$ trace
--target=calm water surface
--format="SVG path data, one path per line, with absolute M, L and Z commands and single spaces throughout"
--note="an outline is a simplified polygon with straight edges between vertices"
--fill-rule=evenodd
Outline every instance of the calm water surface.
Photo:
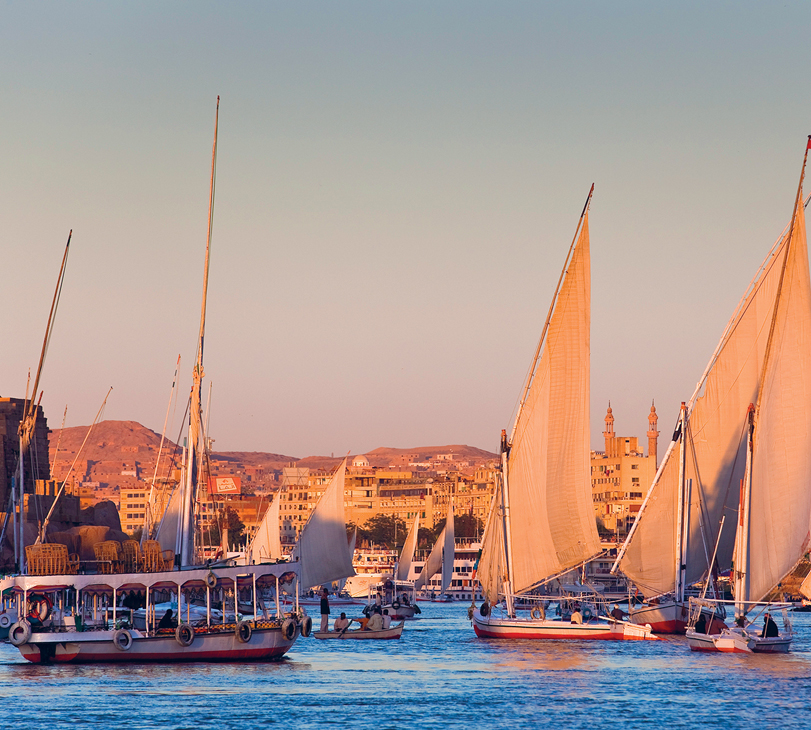
M 792 654 L 779 656 L 700 655 L 691 653 L 681 638 L 658 642 L 508 642 L 476 639 L 462 604 L 426 604 L 422 620 L 408 623 L 400 642 L 325 642 L 300 638 L 284 661 L 267 664 L 90 666 L 35 666 L 25 663 L 12 646 L 0 643 L 0 689 L 3 726 L 11 728 L 214 728 L 218 730 L 275 726 L 287 728 L 343 727 L 362 728 L 465 728 L 555 726 L 562 728 L 724 727 L 737 728 L 798 728 L 811 722 L 811 614 L 792 614 L 796 636 Z

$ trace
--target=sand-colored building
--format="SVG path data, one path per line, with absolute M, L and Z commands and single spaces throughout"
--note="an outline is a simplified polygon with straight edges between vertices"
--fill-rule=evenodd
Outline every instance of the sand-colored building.
M 592 495 L 598 526 L 604 536 L 624 537 L 633 523 L 656 472 L 658 455 L 658 432 L 656 428 L 658 417 L 653 404 L 649 415 L 648 456 L 639 448 L 638 437 L 617 436 L 614 432 L 614 417 L 610 404 L 605 419 L 606 429 L 603 433 L 606 448 L 603 452 L 593 451 L 591 455 L 591 469 Z

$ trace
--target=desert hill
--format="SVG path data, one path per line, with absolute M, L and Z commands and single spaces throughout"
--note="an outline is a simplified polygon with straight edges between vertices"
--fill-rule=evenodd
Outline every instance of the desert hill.
M 150 477 L 153 473 L 160 443 L 160 435 L 135 421 L 107 421 L 99 422 L 93 430 L 73 474 L 77 481 L 90 481 L 102 484 L 111 484 Z M 430 446 L 405 449 L 401 448 L 381 447 L 364 454 L 371 467 L 407 468 L 412 463 L 446 462 L 469 469 L 497 459 L 497 455 L 479 448 L 456 444 L 444 446 Z M 292 465 L 314 469 L 333 470 L 342 458 L 313 455 L 302 459 L 292 456 L 268 452 L 231 452 L 212 452 L 212 466 L 215 474 L 252 473 L 259 482 L 264 476 Z M 49 438 L 53 478 L 64 478 L 88 432 L 88 426 L 52 430 Z M 165 475 L 172 453 L 179 462 L 180 454 L 175 443 L 168 438 L 164 442 L 161 475 Z M 358 455 L 349 455 L 350 463 Z

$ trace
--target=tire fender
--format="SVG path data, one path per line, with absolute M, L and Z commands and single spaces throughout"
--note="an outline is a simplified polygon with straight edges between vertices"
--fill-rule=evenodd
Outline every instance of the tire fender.
M 191 646 L 195 638 L 195 629 L 188 623 L 180 623 L 175 632 L 175 636 L 176 640 L 181 646 L 186 647 Z
M 236 624 L 235 631 L 236 639 L 241 643 L 247 643 L 250 641 L 252 634 L 252 628 L 248 622 L 244 621 L 240 621 Z
M 295 621 L 291 618 L 286 618 L 282 624 L 281 629 L 283 635 L 285 639 L 290 640 L 294 639 L 296 632 L 296 625 Z
M 26 619 L 22 619 L 11 626 L 9 630 L 9 640 L 11 644 L 18 647 L 28 642 L 32 635 L 32 628 L 30 623 Z
M 127 651 L 131 648 L 133 641 L 132 636 L 128 630 L 121 628 L 114 632 L 112 641 L 117 650 L 123 651 Z
M 309 637 L 312 632 L 312 624 L 313 626 L 312 618 L 306 615 L 301 622 L 300 630 L 301 636 L 305 638 Z

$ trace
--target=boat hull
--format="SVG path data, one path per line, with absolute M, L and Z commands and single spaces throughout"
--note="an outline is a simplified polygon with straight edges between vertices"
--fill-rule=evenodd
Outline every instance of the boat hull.
M 642 625 L 649 624 L 655 633 L 672 634 L 684 634 L 687 628 L 688 612 L 688 604 L 673 602 L 669 602 L 653 606 L 644 606 L 634 610 L 629 618 L 631 622 Z
M 316 639 L 325 640 L 391 640 L 400 639 L 403 629 L 404 623 L 402 622 L 397 625 L 389 628 L 376 631 L 362 630 L 364 629 L 347 630 L 342 632 L 332 631 L 323 632 L 317 631 L 312 634 Z
M 652 632 L 650 628 L 619 621 L 597 621 L 580 624 L 572 624 L 565 621 L 540 619 L 482 616 L 479 611 L 475 611 L 472 618 L 475 634 L 481 638 L 549 640 L 606 640 L 613 641 L 636 640 L 654 640 L 658 638 Z
M 746 632 L 727 629 L 718 634 L 704 634 L 688 629 L 686 633 L 688 645 L 691 651 L 728 653 L 752 653 L 754 641 Z
M 33 663 L 140 663 L 257 661 L 279 659 L 288 651 L 295 641 L 298 631 L 291 641 L 284 637 L 280 628 L 266 629 L 256 628 L 247 642 L 241 643 L 234 632 L 197 633 L 191 645 L 186 647 L 179 645 L 173 633 L 148 637 L 136 630 L 131 631 L 132 643 L 127 651 L 117 648 L 113 641 L 114 631 L 43 633 L 34 633 L 28 642 L 17 647 L 24 658 Z

